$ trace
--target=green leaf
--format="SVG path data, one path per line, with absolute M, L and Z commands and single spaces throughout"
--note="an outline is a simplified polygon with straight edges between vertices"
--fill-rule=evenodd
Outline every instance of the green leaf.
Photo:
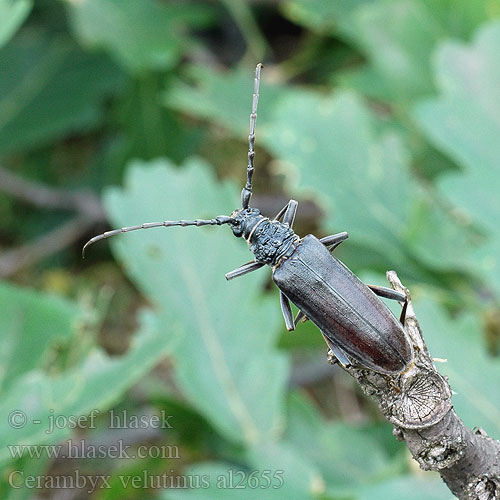
M 158 318 L 150 313 L 143 315 L 141 331 L 135 336 L 127 354 L 112 358 L 97 349 L 79 363 L 77 367 L 54 376 L 50 376 L 40 370 L 35 369 L 18 378 L 3 395 L 0 404 L 1 415 L 8 416 L 15 412 L 22 412 L 26 417 L 26 425 L 19 428 L 5 425 L 0 428 L 0 462 L 8 461 L 14 452 L 8 445 L 35 445 L 45 443 L 57 443 L 69 435 L 72 429 L 67 428 L 51 428 L 49 415 L 78 416 L 89 414 L 93 410 L 104 411 L 127 389 L 149 370 L 166 354 L 172 349 L 173 337 L 165 336 L 159 327 Z M 21 414 L 14 418 L 14 423 L 20 422 Z
M 243 241 L 236 241 L 228 227 L 188 228 L 174 227 L 133 233 L 114 239 L 114 249 L 132 279 L 153 302 L 161 313 L 167 336 L 172 328 L 183 332 L 175 353 L 175 371 L 178 382 L 193 405 L 214 425 L 231 440 L 253 443 L 276 435 L 283 417 L 283 396 L 287 370 L 286 359 L 274 350 L 280 319 L 280 309 L 276 299 L 262 296 L 263 279 L 268 276 L 264 269 L 228 283 L 224 278 L 225 273 L 247 261 L 251 256 Z M 106 206 L 116 226 L 129 225 L 153 220 L 199 218 L 210 218 L 220 214 L 228 214 L 239 205 L 237 188 L 227 183 L 217 184 L 207 165 L 199 161 L 191 161 L 179 172 L 167 160 L 148 163 L 135 163 L 129 168 L 123 190 L 112 190 L 106 197 Z
M 254 488 L 244 487 L 244 481 L 252 471 L 244 467 L 217 462 L 211 463 L 203 463 L 189 468 L 185 475 L 189 480 L 192 485 L 192 489 L 184 490 L 171 488 L 165 491 L 161 494 L 160 498 L 164 500 L 213 500 L 215 497 L 218 500 L 260 500 L 267 495 L 271 498 L 279 500 L 289 498 L 281 492 L 279 488 L 272 487 L 278 485 L 278 481 L 276 481 L 266 488 L 258 487 Z M 268 484 L 264 479 L 260 485 Z M 273 481 L 272 472 L 269 478 Z
M 317 16 L 316 5 L 306 0 L 291 0 L 288 9 L 297 22 L 304 23 L 313 29 L 322 31 L 330 27 L 329 31 L 339 35 L 362 51 L 367 57 L 369 64 L 343 77 L 341 81 L 354 86 L 367 94 L 392 100 L 400 100 L 432 90 L 432 79 L 428 60 L 428 56 L 437 40 L 444 32 L 440 22 L 436 18 L 437 8 L 428 6 L 422 0 L 365 0 L 332 2 L 327 11 Z
M 436 473 L 426 473 L 425 478 L 407 475 L 389 478 L 389 461 L 374 433 L 355 429 L 346 425 L 325 425 L 311 407 L 295 395 L 292 399 L 292 412 L 289 436 L 293 438 L 293 446 L 288 442 L 278 444 L 269 442 L 263 450 L 253 450 L 250 456 L 255 456 L 257 460 L 246 466 L 220 463 L 202 463 L 188 469 L 185 474 L 192 484 L 193 489 L 185 491 L 168 490 L 161 497 L 166 500 L 207 500 L 217 498 L 230 500 L 240 498 L 251 500 L 268 496 L 277 499 L 347 498 L 351 499 L 392 499 L 407 498 L 413 500 L 451 500 L 451 494 Z M 283 485 L 279 488 L 272 488 L 277 482 L 272 482 L 270 487 L 265 488 L 262 479 L 258 488 L 251 489 L 248 482 L 241 484 L 240 488 L 233 488 L 240 478 L 248 479 L 252 471 L 257 471 L 257 477 L 261 477 L 264 470 L 270 470 L 272 479 L 274 472 L 282 473 Z M 324 478 L 309 462 L 310 457 L 321 463 L 320 468 L 325 473 Z M 332 489 L 332 484 L 325 481 L 339 480 Z M 342 472 L 349 475 L 341 477 Z M 310 440 L 306 439 L 310 431 Z M 342 471 L 335 471 L 338 466 Z M 231 489 L 230 476 L 233 480 Z M 387 430 L 390 436 L 390 426 Z
M 222 500 L 240 499 L 251 500 L 259 500 L 263 498 L 272 498 L 278 500 L 310 500 L 319 498 L 324 489 L 324 484 L 320 475 L 302 456 L 300 452 L 289 447 L 285 444 L 280 444 L 269 442 L 263 446 L 253 449 L 249 456 L 252 464 L 248 465 L 221 463 L 203 463 L 190 467 L 185 473 L 193 489 L 185 491 L 176 491 L 172 488 L 161 496 L 166 500 L 211 500 L 215 498 Z
M 399 500 L 403 498 L 406 500 L 453 500 L 454 497 L 444 483 L 440 478 L 437 473 L 429 472 L 425 472 L 424 475 L 403 476 L 379 482 L 379 483 L 367 485 L 359 490 L 357 494 L 357 500 Z
M 368 428 L 355 427 L 346 423 L 338 422 L 327 423 L 317 412 L 312 404 L 303 397 L 295 393 L 290 399 L 288 422 L 285 439 L 298 450 L 302 450 L 303 456 L 316 465 L 321 472 L 330 492 L 336 492 L 339 496 L 350 494 L 359 484 L 372 483 L 381 477 L 399 474 L 403 467 L 399 464 L 389 455 L 387 447 L 383 446 L 377 438 L 374 427 Z M 382 426 L 388 440 L 394 440 L 390 426 Z M 401 450 L 405 447 L 401 445 L 395 448 Z
M 271 126 L 267 127 L 265 141 L 276 156 L 290 165 L 296 166 L 300 174 L 299 187 L 304 191 L 319 193 L 327 215 L 325 225 L 336 230 L 349 230 L 351 239 L 371 246 L 382 252 L 390 252 L 392 261 L 403 261 L 402 246 L 413 195 L 410 189 L 411 182 L 408 169 L 407 151 L 397 135 L 388 132 L 378 136 L 375 123 L 358 98 L 349 92 L 334 96 L 298 95 L 293 99 L 283 99 L 275 112 Z
M 438 39 L 444 33 L 442 28 L 434 17 L 434 9 L 429 9 L 421 0 L 393 0 L 381 2 L 372 3 L 355 12 L 354 25 L 351 33 L 368 57 L 372 66 L 381 79 L 389 89 L 393 99 L 398 100 L 428 92 L 433 90 L 431 74 L 428 57 Z M 391 22 L 385 21 L 391 18 Z
M 0 48 L 7 43 L 24 21 L 28 15 L 32 8 L 33 4 L 32 0 L 0 0 Z
M 0 392 L 7 390 L 14 380 L 38 366 L 47 355 L 47 351 L 58 341 L 71 338 L 73 334 L 73 327 L 80 313 L 79 309 L 75 304 L 57 297 L 16 287 L 5 283 L 0 283 L 0 301 L 3 309 L 0 327 Z
M 157 70 L 170 68 L 177 63 L 190 44 L 186 23 L 196 27 L 205 26 L 211 17 L 207 9 L 191 4 L 189 6 L 164 4 L 150 0 L 87 0 L 79 1 L 67 0 L 69 16 L 75 33 L 85 45 L 104 47 L 111 52 L 118 62 L 131 72 L 138 72 L 150 69 Z
M 413 254 L 432 268 L 451 271 L 458 269 L 471 273 L 477 272 L 478 265 L 472 254 L 483 240 L 473 228 L 449 209 L 447 210 L 434 199 L 430 198 L 425 192 L 421 197 L 414 206 L 409 222 L 407 236 L 407 243 Z
M 278 442 L 265 442 L 251 449 L 247 456 L 249 460 L 251 471 L 271 471 L 271 477 L 275 474 L 282 477 L 283 483 L 278 490 L 280 498 L 291 500 L 304 500 L 316 498 L 325 491 L 325 481 L 318 467 L 313 464 L 302 448 L 296 448 L 285 440 Z
M 500 293 L 500 261 L 497 254 L 500 243 L 500 230 L 494 215 L 500 213 L 500 200 L 498 196 L 500 189 L 500 169 L 498 161 L 500 154 L 500 120 L 500 66 L 497 49 L 500 43 L 500 23 L 494 22 L 479 30 L 471 45 L 454 42 L 448 42 L 439 47 L 435 60 L 435 69 L 441 93 L 439 97 L 425 100 L 415 107 L 415 117 L 430 140 L 441 150 L 463 167 L 462 173 L 443 176 L 438 185 L 443 195 L 454 203 L 458 212 L 481 226 L 489 238 L 488 242 L 473 255 L 484 276 L 496 290 Z
M 31 32 L 30 36 L 19 36 L 0 52 L 0 86 L 2 90 L 0 97 L 0 153 L 24 150 L 41 146 L 68 134 L 91 129 L 97 126 L 101 119 L 100 104 L 105 95 L 116 89 L 121 80 L 121 76 L 115 67 L 105 57 L 84 54 L 62 39 L 48 40 Z
M 247 140 L 253 89 L 253 69 L 241 69 L 237 71 L 217 72 L 201 66 L 190 65 L 186 70 L 186 77 L 190 79 L 190 84 L 179 81 L 165 92 L 164 101 L 166 105 L 173 108 L 219 124 L 236 134 L 242 139 Z M 264 126 L 271 118 L 275 108 L 288 92 L 294 95 L 292 91 L 283 86 L 271 85 L 261 80 L 258 114 L 258 120 L 257 133 L 259 140 Z
M 29 500 L 32 496 L 33 490 L 26 487 L 22 487 L 23 479 L 18 472 L 24 473 L 24 478 L 29 477 L 43 476 L 50 466 L 50 462 L 49 458 L 43 456 L 35 458 L 26 458 L 13 462 L 9 468 L 5 468 L 5 472 L 0 480 L 0 495 L 6 500 Z M 12 484 L 16 485 L 13 488 Z
M 324 2 L 320 0 L 289 0 L 285 5 L 285 13 L 294 21 L 320 33 L 326 32 L 340 36 L 363 52 L 368 60 L 368 65 L 340 78 L 343 83 L 354 87 L 371 96 L 382 98 L 393 102 L 405 102 L 434 90 L 430 56 L 437 44 L 444 38 L 451 36 L 467 39 L 479 24 L 500 14 L 499 8 L 493 8 L 490 0 L 447 0 L 438 3 L 432 0 L 367 0 Z
M 500 360 L 488 355 L 483 336 L 481 332 L 482 323 L 478 317 L 470 315 L 463 316 L 454 321 L 450 320 L 436 304 L 432 299 L 423 299 L 417 301 L 415 305 L 415 311 L 421 325 L 424 337 L 432 357 L 448 359 L 446 363 L 439 363 L 437 367 L 441 373 L 448 376 L 451 387 L 456 394 L 453 397 L 453 405 L 458 415 L 469 428 L 481 427 L 494 438 L 500 438 L 500 396 L 497 385 L 491 381 L 500 380 Z
M 313 32 L 322 33 L 329 33 L 346 32 L 350 30 L 352 26 L 352 18 L 354 13 L 360 6 L 376 2 L 373 0 L 337 0 L 333 2 L 326 2 L 323 0 L 289 0 L 284 2 L 282 7 L 286 16 L 296 23 L 306 27 Z
M 184 120 L 176 118 L 177 114 L 165 108 L 159 100 L 159 96 L 164 85 L 163 79 L 154 74 L 149 74 L 135 80 L 122 100 L 116 104 L 120 126 L 127 140 L 123 142 L 126 149 L 118 160 L 121 165 L 132 159 L 149 159 L 166 156 L 172 159 L 184 159 L 199 147 L 200 137 L 200 130 L 192 124 L 187 125 Z

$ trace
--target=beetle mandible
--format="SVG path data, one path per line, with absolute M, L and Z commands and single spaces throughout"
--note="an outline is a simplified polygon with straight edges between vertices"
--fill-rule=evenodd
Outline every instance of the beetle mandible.
M 340 363 L 345 367 L 356 363 L 383 374 L 395 375 L 406 370 L 413 360 L 413 347 L 403 327 L 406 309 L 406 299 L 405 295 L 389 288 L 363 284 L 342 262 L 332 255 L 332 251 L 349 236 L 344 232 L 318 239 L 311 234 L 301 238 L 292 229 L 298 204 L 295 200 L 290 200 L 273 219 L 261 215 L 259 209 L 249 207 L 252 190 L 252 179 L 254 171 L 254 147 L 260 79 L 262 64 L 258 64 L 255 71 L 254 88 L 250 118 L 249 146 L 246 183 L 241 194 L 241 207 L 228 216 L 223 215 L 207 220 L 202 219 L 155 222 L 108 231 L 92 238 L 83 247 L 82 255 L 90 244 L 120 233 L 156 227 L 221 225 L 228 224 L 236 237 L 244 237 L 256 259 L 226 274 L 226 279 L 230 280 L 256 270 L 267 264 L 272 267 L 272 277 L 280 292 L 281 307 L 287 330 L 293 330 L 299 321 L 309 319 L 318 326 L 327 344 Z M 404 303 L 399 322 L 387 307 L 376 295 Z M 299 313 L 293 318 L 290 301 L 298 307 Z

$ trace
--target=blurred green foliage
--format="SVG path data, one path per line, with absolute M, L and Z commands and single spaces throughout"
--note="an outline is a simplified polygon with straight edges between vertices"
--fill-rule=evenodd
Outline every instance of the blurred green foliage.
M 253 71 L 257 58 L 265 58 L 257 133 L 255 203 L 262 203 L 268 216 L 291 197 L 300 199 L 297 232 L 322 235 L 347 230 L 351 236 L 337 253 L 353 270 L 384 284 L 383 271 L 394 268 L 411 291 L 431 354 L 449 360 L 439 368 L 450 377 L 457 412 L 469 426 L 479 426 L 499 438 L 499 360 L 491 354 L 500 346 L 499 282 L 500 100 L 500 4 L 495 0 L 285 0 L 281 2 L 138 0 L 0 0 L 0 274 L 1 416 L 22 411 L 29 420 L 18 429 L 4 418 L 0 428 L 1 494 L 8 499 L 32 498 L 41 491 L 8 485 L 11 470 L 52 477 L 69 470 L 110 475 L 110 487 L 83 494 L 96 499 L 256 499 L 266 495 L 279 499 L 448 499 L 452 496 L 436 476 L 419 472 L 372 405 L 340 370 L 325 371 L 325 350 L 313 325 L 303 324 L 292 334 L 284 334 L 276 292 L 265 269 L 227 284 L 222 275 L 251 258 L 246 247 L 225 228 L 179 228 L 131 233 L 91 247 L 86 261 L 80 261 L 81 244 L 99 230 L 156 220 L 207 218 L 236 209 L 244 176 Z M 146 436 L 133 434 L 133 445 L 177 446 L 181 457 L 116 460 L 13 458 L 9 446 L 53 444 L 78 436 L 103 444 L 118 439 L 105 424 L 110 409 L 137 415 L 166 411 L 174 416 L 174 427 Z M 102 417 L 96 430 L 63 428 L 45 433 L 48 415 L 87 415 L 96 408 Z M 208 486 L 187 490 L 158 489 L 144 478 L 144 470 L 153 475 L 208 477 Z M 216 486 L 230 471 L 247 475 L 243 489 Z M 262 489 L 266 470 L 280 487 Z M 101 205 L 88 192 L 99 194 L 106 217 L 98 216 Z M 123 482 L 123 477 L 139 477 L 141 486 Z M 255 488 L 249 478 L 256 470 L 261 483 Z M 58 230 L 73 223 L 71 234 Z

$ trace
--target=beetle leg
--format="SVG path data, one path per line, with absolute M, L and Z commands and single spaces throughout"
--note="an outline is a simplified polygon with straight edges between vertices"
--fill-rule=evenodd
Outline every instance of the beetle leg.
M 278 213 L 273 220 L 279 220 L 283 215 L 283 222 L 288 224 L 292 228 L 295 217 L 297 209 L 298 202 L 294 200 L 290 200 Z
M 298 205 L 298 202 L 294 200 L 290 200 L 287 206 L 287 208 L 283 217 L 283 222 L 288 224 L 291 227 L 293 227 Z
M 399 301 L 399 302 L 403 302 L 406 300 L 406 296 L 402 293 L 387 287 L 380 286 L 374 285 L 366 285 L 377 295 L 386 298 Z
M 280 294 L 280 301 L 281 307 L 287 330 L 290 331 L 294 330 L 295 326 L 294 322 L 293 315 L 289 300 L 281 291 Z
M 286 210 L 288 206 L 288 202 L 276 215 L 273 220 L 278 220 L 282 217 Z
M 296 316 L 294 320 L 294 324 L 295 326 L 300 322 L 298 321 L 302 321 L 304 322 L 308 320 L 307 316 L 301 311 L 299 311 Z
M 387 287 L 380 286 L 374 285 L 367 285 L 376 295 L 393 300 L 396 300 L 403 303 L 402 311 L 400 317 L 400 322 L 404 325 L 406 317 L 407 303 L 407 299 L 406 295 L 402 293 Z
M 408 301 L 406 297 L 403 305 L 402 310 L 400 317 L 400 321 L 403 326 L 405 324 Z
M 321 332 L 329 348 L 340 363 L 341 363 L 343 367 L 347 367 L 352 365 L 352 363 L 348 356 L 342 349 L 337 346 L 322 332 Z
M 253 261 L 247 263 L 232 271 L 225 274 L 226 279 L 229 280 L 244 275 L 248 273 L 256 270 L 264 266 L 264 263 Z
M 320 242 L 324 244 L 329 250 L 331 252 L 339 245 L 348 238 L 348 233 L 346 232 L 343 232 L 328 236 L 320 239 Z

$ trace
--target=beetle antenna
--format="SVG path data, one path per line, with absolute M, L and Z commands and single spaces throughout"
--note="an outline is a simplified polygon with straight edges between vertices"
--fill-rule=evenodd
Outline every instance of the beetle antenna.
M 85 258 L 85 252 L 87 247 L 96 242 L 114 236 L 118 234 L 142 229 L 146 229 L 158 227 L 163 227 L 182 226 L 180 227 L 191 226 L 220 225 L 234 222 L 233 217 L 223 216 L 218 216 L 214 218 L 206 220 L 202 219 L 198 219 L 190 221 L 185 220 L 145 223 L 140 225 L 125 227 L 105 232 L 90 239 L 82 248 L 82 258 Z
M 255 154 L 254 150 L 255 136 L 255 129 L 257 114 L 257 109 L 259 97 L 260 75 L 263 65 L 260 63 L 256 65 L 254 84 L 254 89 L 252 103 L 252 108 L 250 116 L 249 148 L 248 155 L 247 178 L 245 187 L 243 189 L 241 195 L 242 208 L 244 209 L 248 208 L 251 195 L 252 195 L 252 179 L 254 171 L 254 158 Z

